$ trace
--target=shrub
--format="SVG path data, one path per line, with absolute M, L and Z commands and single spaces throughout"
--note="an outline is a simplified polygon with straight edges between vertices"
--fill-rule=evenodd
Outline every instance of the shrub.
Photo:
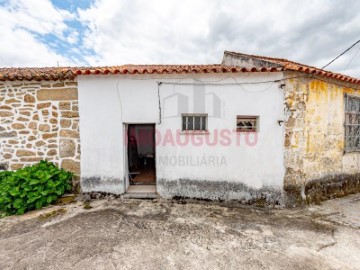
M 0 212 L 7 215 L 18 214 L 23 214 L 23 213 L 33 209 L 37 209 L 50 204 L 56 200 L 66 192 L 71 190 L 71 181 L 73 174 L 62 169 L 57 168 L 53 163 L 45 161 L 40 161 L 38 164 L 20 169 L 16 171 L 6 171 L 0 172 Z

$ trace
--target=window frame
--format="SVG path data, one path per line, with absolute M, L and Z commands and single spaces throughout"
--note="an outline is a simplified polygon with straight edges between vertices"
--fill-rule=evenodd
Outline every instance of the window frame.
M 349 136 L 347 130 L 352 126 L 358 126 L 358 127 L 360 131 L 360 122 L 358 119 L 358 124 L 352 124 L 347 122 L 348 117 L 347 116 L 351 114 L 352 115 L 356 115 L 360 118 L 360 96 L 351 95 L 347 94 L 344 94 L 344 153 L 359 152 L 360 152 L 360 145 L 357 147 L 348 148 L 348 138 L 351 137 L 359 138 L 360 141 L 360 134 L 357 136 Z M 348 110 L 348 100 L 351 99 L 358 101 L 358 111 L 352 111 Z
M 208 114 L 206 113 L 182 113 L 181 116 L 181 131 L 184 133 L 207 133 L 208 131 Z M 183 129 L 183 117 L 194 117 L 194 121 L 195 121 L 195 117 L 205 117 L 205 129 Z M 193 122 L 193 125 L 195 125 L 195 122 Z
M 260 117 L 257 115 L 237 115 L 236 118 L 236 132 L 242 132 L 246 133 L 253 132 L 259 132 L 260 129 L 259 128 Z M 255 119 L 255 127 L 256 128 L 247 130 L 245 129 L 239 129 L 238 126 L 238 120 L 241 119 L 247 119 L 247 118 L 251 119 Z

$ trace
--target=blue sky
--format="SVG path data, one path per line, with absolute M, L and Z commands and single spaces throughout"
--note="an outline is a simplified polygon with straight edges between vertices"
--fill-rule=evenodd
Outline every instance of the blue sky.
M 72 12 L 76 12 L 78 8 L 84 9 L 89 8 L 94 1 L 88 0 L 52 0 L 51 2 L 53 3 L 55 7 L 68 10 Z
M 83 25 L 76 17 L 65 21 L 65 22 L 68 27 L 64 34 L 71 37 L 74 32 L 77 34 L 77 42 L 65 42 L 53 34 L 49 34 L 38 37 L 41 41 L 51 45 L 51 49 L 62 55 L 64 55 L 68 58 L 73 59 L 82 64 L 89 65 L 85 59 L 84 60 L 84 55 L 88 55 L 94 53 L 92 49 L 82 50 L 81 47 L 84 35 L 83 34 L 87 29 L 86 25 Z M 72 14 L 76 14 L 78 9 L 85 9 L 89 8 L 94 1 L 78 0 L 53 0 L 51 1 L 55 8 L 66 10 L 72 13 Z M 74 52 L 73 47 L 77 47 L 78 51 Z
M 79 11 L 90 8 L 94 1 L 77 0 L 79 1 L 63 0 L 0 0 L 0 16 L 2 20 L 0 23 L 0 29 L 3 34 L 3 38 L 0 44 L 0 66 L 44 66 L 92 65 L 85 57 L 96 54 L 91 47 L 84 46 L 84 34 L 89 32 L 87 25 L 80 20 Z
M 316 1 L 308 0 L 299 1 L 283 0 L 229 0 L 225 1 L 219 0 L 91 0 L 0 0 L 0 31 L 2 35 L 0 42 L 0 66 L 47 66 L 92 65 L 151 64 L 204 64 L 221 63 L 223 50 L 285 58 L 311 65 L 322 66 L 344 50 L 360 38 L 360 1 L 352 0 L 320 0 Z M 357 46 L 330 66 L 330 70 L 360 77 L 360 46 Z

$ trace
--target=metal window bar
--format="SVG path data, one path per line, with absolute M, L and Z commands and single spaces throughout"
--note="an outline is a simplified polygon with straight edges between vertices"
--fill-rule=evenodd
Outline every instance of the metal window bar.
M 257 117 L 244 117 L 238 116 L 237 119 L 237 131 L 251 132 L 255 132 L 257 129 Z
M 182 119 L 185 121 L 185 126 L 183 125 L 185 131 L 188 130 L 194 130 L 205 131 L 206 129 L 206 115 L 183 115 Z
M 345 130 L 345 152 L 360 151 L 360 98 L 348 95 L 345 95 L 345 124 L 344 122 Z

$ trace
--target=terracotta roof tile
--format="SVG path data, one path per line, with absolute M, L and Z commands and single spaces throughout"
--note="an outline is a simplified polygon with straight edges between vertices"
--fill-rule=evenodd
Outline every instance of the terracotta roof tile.
M 284 69 L 278 68 L 258 68 L 248 69 L 239 67 L 231 66 L 226 66 L 217 64 L 213 65 L 129 65 L 106 67 L 79 68 L 74 71 L 78 75 L 103 74 L 177 74 L 200 73 L 228 73 L 251 72 L 272 72 L 281 71 Z
M 355 83 L 360 85 L 360 79 L 352 77 L 338 73 L 336 73 L 318 68 L 281 58 L 268 57 L 264 56 L 252 55 L 244 54 L 235 52 L 225 51 L 225 54 L 231 54 L 239 56 L 243 56 L 249 58 L 254 58 L 265 61 L 273 63 L 281 66 L 284 70 L 289 71 L 296 71 L 323 76 L 336 79 L 342 81 Z
M 234 66 L 228 66 L 219 64 L 207 65 L 126 65 L 116 66 L 94 67 L 56 67 L 34 68 L 0 68 L 0 81 L 8 81 L 23 80 L 27 81 L 56 80 L 73 80 L 76 76 L 83 75 L 112 74 L 180 74 L 203 73 L 236 73 L 259 72 L 277 72 L 289 70 L 292 71 L 298 71 L 333 78 L 338 80 L 360 84 L 360 79 L 354 78 L 344 75 L 323 70 L 284 59 L 252 55 L 248 55 L 239 53 L 226 51 L 226 53 L 255 58 L 277 64 L 273 67 L 255 67 L 249 68 Z
M 116 74 L 178 74 L 201 73 L 228 73 L 251 72 L 272 72 L 281 71 L 284 69 L 278 68 L 256 68 L 248 69 L 239 67 L 214 64 L 216 65 L 127 65 L 103 67 L 70 67 L 26 68 L 0 68 L 0 81 L 29 80 L 33 80 L 37 81 L 44 80 L 63 80 L 67 79 L 72 80 L 78 75 Z
M 23 81 L 23 80 L 27 81 L 36 80 L 34 81 L 49 80 L 67 80 L 65 79 L 74 80 L 75 76 L 71 68 L 57 67 L 46 67 L 44 68 L 0 68 L 0 81 L 13 81 L 18 80 Z

